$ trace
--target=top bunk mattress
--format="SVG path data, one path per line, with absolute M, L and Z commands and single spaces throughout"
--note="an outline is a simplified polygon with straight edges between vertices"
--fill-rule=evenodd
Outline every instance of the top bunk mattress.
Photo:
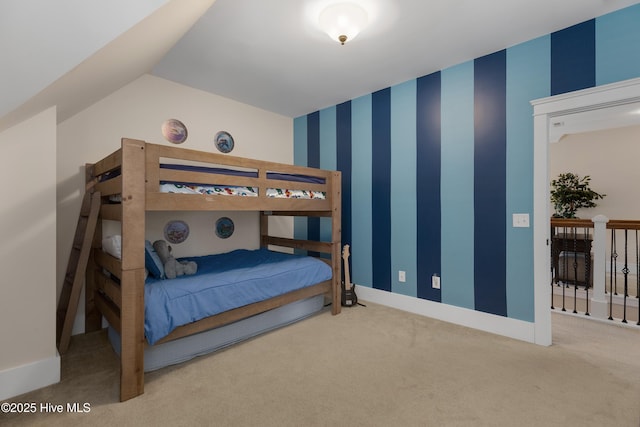
M 254 187 L 227 185 L 207 185 L 189 182 L 160 180 L 159 192 L 166 193 L 192 194 L 258 197 L 258 189 Z M 212 167 L 176 164 L 159 164 L 160 169 L 164 169 L 197 172 L 232 176 L 258 178 L 258 172 Z M 317 191 L 281 188 L 265 188 L 265 195 L 270 198 L 325 199 L 326 193 L 322 191 Z M 326 184 L 325 178 L 296 174 L 289 174 L 274 172 L 267 172 L 267 178 L 277 180 L 302 183 L 319 184 Z M 117 177 L 121 174 L 121 169 L 117 168 L 100 176 L 101 182 Z M 111 197 L 111 201 L 120 203 L 121 199 L 119 195 Z
M 149 277 L 145 284 L 145 333 L 148 343 L 152 345 L 178 327 L 220 313 L 274 297 L 331 279 L 332 275 L 331 267 L 324 262 L 316 258 L 270 251 L 266 249 L 250 250 L 243 249 L 221 254 L 184 258 L 180 260 L 195 261 L 198 265 L 198 272 L 194 275 L 161 280 Z
M 226 195 L 252 197 L 258 197 L 258 189 L 254 187 L 225 185 L 204 185 L 196 183 L 168 181 L 160 181 L 160 192 L 167 193 L 195 194 L 218 195 Z M 258 177 L 257 172 L 199 166 L 174 164 L 159 164 L 160 169 L 166 169 L 208 173 L 245 177 Z M 266 196 L 272 198 L 326 199 L 326 193 L 317 191 L 288 189 L 284 188 L 266 188 Z M 272 172 L 267 172 L 267 178 L 293 182 L 320 184 L 324 184 L 325 180 L 321 178 L 297 174 L 287 174 Z

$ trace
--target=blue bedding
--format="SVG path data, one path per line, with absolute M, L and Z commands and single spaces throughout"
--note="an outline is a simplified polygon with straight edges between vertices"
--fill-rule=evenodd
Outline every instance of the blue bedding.
M 265 249 L 251 250 L 242 249 L 222 254 L 183 258 L 198 263 L 198 274 L 190 276 L 183 276 L 169 280 L 147 279 L 145 286 L 145 333 L 148 343 L 153 344 L 168 334 L 177 327 L 219 313 L 280 295 L 330 279 L 332 275 L 331 267 L 316 258 L 269 251 Z

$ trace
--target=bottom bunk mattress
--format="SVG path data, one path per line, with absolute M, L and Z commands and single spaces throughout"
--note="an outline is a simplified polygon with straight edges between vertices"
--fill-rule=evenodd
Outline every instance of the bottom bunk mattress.
M 297 301 L 221 327 L 171 341 L 146 347 L 144 353 L 144 371 L 148 372 L 171 365 L 181 363 L 196 357 L 213 352 L 270 331 L 293 323 L 306 318 L 321 311 L 324 306 L 324 295 L 319 295 Z M 120 336 L 116 330 L 109 326 L 108 331 L 109 340 L 115 351 L 120 355 Z
M 266 249 L 250 250 L 241 249 L 226 253 L 180 259 L 197 262 L 198 268 L 197 275 L 181 276 L 174 279 L 159 279 L 149 278 L 145 284 L 145 335 L 149 344 L 154 344 L 178 327 L 216 314 L 281 295 L 331 279 L 332 275 L 331 267 L 317 258 L 270 251 Z

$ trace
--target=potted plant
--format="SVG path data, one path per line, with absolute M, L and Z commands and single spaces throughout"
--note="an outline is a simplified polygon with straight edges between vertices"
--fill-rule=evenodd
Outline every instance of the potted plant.
M 578 209 L 593 207 L 598 206 L 594 201 L 605 197 L 607 195 L 597 193 L 590 188 L 590 176 L 581 177 L 573 173 L 562 173 L 555 179 L 551 181 L 551 201 L 554 206 L 555 212 L 553 216 L 563 218 L 576 218 L 575 214 Z

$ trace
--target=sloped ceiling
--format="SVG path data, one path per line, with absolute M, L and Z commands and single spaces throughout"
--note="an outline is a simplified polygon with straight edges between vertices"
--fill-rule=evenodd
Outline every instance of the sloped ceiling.
M 100 0 L 9 0 L 0 4 L 0 48 L 3 53 L 3 65 L 0 69 L 0 91 L 8 96 L 0 97 L 0 132 L 53 105 L 57 106 L 58 122 L 61 122 L 149 71 L 191 27 L 216 0 L 149 0 L 145 1 L 113 0 L 107 2 Z M 44 27 L 37 26 L 39 19 L 28 19 L 35 14 L 42 20 Z M 88 20 L 79 25 L 75 22 L 85 15 Z M 12 27 L 16 34 L 6 34 Z M 56 42 L 67 44 L 60 47 Z M 66 24 L 68 29 L 59 29 Z
M 131 2 L 124 0 L 56 0 L 56 5 L 66 4 L 70 7 L 47 7 L 48 20 L 54 22 L 83 21 L 83 14 L 93 17 L 82 25 L 87 34 L 96 32 L 102 21 L 95 16 L 104 15 L 105 22 L 119 22 L 106 37 L 109 42 L 60 69 L 51 65 L 57 59 L 44 51 L 22 56 L 10 28 L 28 28 L 19 36 L 30 41 L 55 36 L 55 32 L 39 26 L 37 20 L 8 24 L 16 15 L 23 19 L 40 11 L 37 6 L 52 3 L 48 0 L 6 0 L 0 7 L 0 46 L 5 64 L 14 64 L 12 76 L 0 70 L 0 90 L 5 92 L 14 85 L 22 88 L 29 83 L 23 78 L 37 72 L 48 87 L 28 87 L 16 98 L 0 97 L 0 131 L 52 105 L 57 105 L 60 122 L 143 74 L 148 73 L 290 117 L 296 117 L 529 40 L 639 2 L 635 0 L 433 0 L 349 0 L 361 4 L 368 10 L 370 24 L 358 37 L 343 46 L 330 40 L 317 26 L 317 16 L 324 6 L 341 0 L 151 0 Z M 83 47 L 81 32 L 66 40 L 69 50 Z M 108 14 L 91 10 L 87 3 L 95 7 L 111 4 Z M 83 3 L 83 9 L 70 8 L 71 3 Z M 128 18 L 121 21 L 111 19 L 119 13 Z

